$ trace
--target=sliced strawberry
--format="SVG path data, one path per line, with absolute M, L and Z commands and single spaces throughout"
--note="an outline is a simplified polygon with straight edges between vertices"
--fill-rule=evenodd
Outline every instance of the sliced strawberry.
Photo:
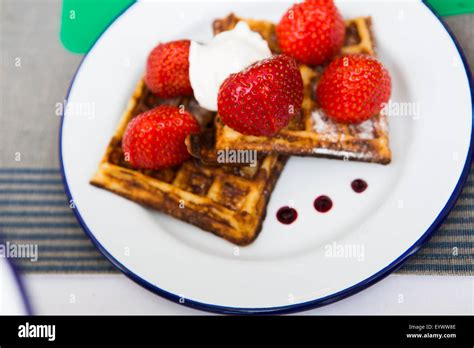
M 150 110 L 137 116 L 130 121 L 125 131 L 122 142 L 122 146 L 125 158 L 131 165 L 137 168 L 148 169 L 160 169 L 177 165 L 188 159 L 190 157 L 185 144 L 185 139 L 188 135 L 199 133 L 200 127 L 193 115 L 176 107 L 163 105 Z
M 152 92 L 163 98 L 169 98 L 179 96 L 188 96 L 193 94 L 189 78 L 189 54 L 190 40 L 180 40 L 171 42 L 160 44 L 152 50 L 148 57 L 145 78 L 145 83 Z
M 295 115 L 299 114 L 303 98 L 303 84 L 301 75 L 295 60 L 287 55 L 278 55 L 256 62 L 241 72 L 229 76 L 221 85 L 218 96 L 218 112 L 223 122 L 238 132 L 249 135 L 262 135 L 271 136 L 287 125 Z

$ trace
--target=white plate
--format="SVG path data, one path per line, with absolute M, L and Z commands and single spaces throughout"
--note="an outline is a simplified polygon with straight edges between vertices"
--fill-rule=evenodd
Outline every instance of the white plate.
M 4 258 L 0 258 L 0 315 L 25 315 L 30 314 L 29 305 L 21 282 L 19 276 L 9 262 Z
M 61 132 L 61 153 L 66 189 L 76 205 L 75 213 L 86 231 L 100 249 L 115 265 L 140 284 L 172 300 L 203 309 L 222 312 L 285 312 L 306 309 L 331 302 L 361 290 L 390 273 L 423 243 L 450 210 L 466 177 L 470 155 L 472 120 L 471 94 L 465 67 L 455 44 L 447 31 L 426 5 L 418 1 L 346 1 L 338 3 L 344 18 L 371 15 L 380 58 L 390 71 L 393 81 L 392 102 L 414 103 L 415 111 L 408 116 L 391 116 L 389 120 L 393 162 L 387 166 L 309 158 L 291 158 L 282 175 L 271 198 L 262 232 L 252 245 L 239 249 L 222 239 L 160 213 L 149 210 L 109 192 L 90 186 L 89 182 L 99 163 L 137 81 L 142 75 L 147 54 L 157 42 L 185 38 L 205 41 L 210 38 L 212 20 L 234 12 L 241 16 L 278 21 L 291 2 L 161 2 L 138 2 L 120 16 L 105 32 L 82 62 L 69 92 L 68 104 L 94 103 L 95 117 L 65 112 Z M 281 225 L 275 217 L 277 209 L 288 204 L 294 205 L 300 215 L 292 225 Z M 320 194 L 328 194 L 334 202 L 334 208 L 327 214 L 316 213 L 312 201 Z M 363 177 L 370 185 L 364 194 L 355 194 L 350 187 L 351 180 Z M 344 257 L 329 254 L 345 249 Z

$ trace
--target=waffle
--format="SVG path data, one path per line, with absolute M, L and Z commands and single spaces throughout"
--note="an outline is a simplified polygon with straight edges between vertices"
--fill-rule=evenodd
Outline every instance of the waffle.
M 125 161 L 121 145 L 122 137 L 128 123 L 135 116 L 156 106 L 165 104 L 178 106 L 182 105 L 196 116 L 204 129 L 211 123 L 215 115 L 201 108 L 193 98 L 160 99 L 149 91 L 142 79 L 136 88 L 115 134 L 111 140 L 98 170 L 92 179 L 91 184 L 108 190 L 133 201 L 163 212 L 222 237 L 238 245 L 246 245 L 252 242 L 261 230 L 266 211 L 266 206 L 278 177 L 284 166 L 287 157 L 279 155 L 263 156 L 255 167 L 245 166 L 238 167 L 228 166 L 210 167 L 193 158 L 174 168 L 155 171 L 134 169 Z
M 304 86 L 304 99 L 302 107 L 302 112 L 274 137 L 254 136 L 244 135 L 226 126 L 216 116 L 215 135 L 211 135 L 190 137 L 187 141 L 189 151 L 195 156 L 208 163 L 214 160 L 216 150 L 230 149 L 239 150 L 254 150 L 260 153 L 275 153 L 290 155 L 333 158 L 387 164 L 391 162 L 391 152 L 389 147 L 387 118 L 384 114 L 377 115 L 371 119 L 357 125 L 349 125 L 335 122 L 329 119 L 324 115 L 315 101 L 314 94 L 315 86 L 324 68 L 319 66 L 314 68 L 304 65 L 300 65 Z M 374 43 L 371 31 L 371 17 L 360 17 L 346 21 L 346 40 L 342 49 L 342 53 L 361 53 L 374 55 Z M 247 22 L 250 28 L 259 33 L 268 43 L 273 53 L 279 53 L 275 32 L 275 25 L 271 22 L 242 19 L 233 14 L 214 22 L 214 33 L 232 29 L 241 20 Z

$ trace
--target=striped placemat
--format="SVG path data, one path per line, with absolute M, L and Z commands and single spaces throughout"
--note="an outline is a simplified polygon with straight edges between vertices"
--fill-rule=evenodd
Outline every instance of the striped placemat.
M 1 168 L 0 173 L 0 237 L 5 244 L 21 246 L 37 245 L 37 260 L 34 262 L 34 248 L 30 249 L 30 258 L 16 259 L 22 271 L 32 273 L 55 272 L 115 272 L 114 267 L 99 253 L 85 234 L 75 219 L 63 189 L 59 168 Z M 457 204 L 443 225 L 421 251 L 414 255 L 398 272 L 402 273 L 431 274 L 473 275 L 474 227 L 474 174 L 469 179 Z
M 64 192 L 60 172 L 58 168 L 2 168 L 0 172 L 0 236 L 3 244 L 9 243 L 26 248 L 30 246 L 30 258 L 15 258 L 22 271 L 39 273 L 44 272 L 113 272 L 114 268 L 97 250 L 93 245 L 77 222 Z M 33 245 L 37 245 L 37 261 L 34 261 L 35 250 Z

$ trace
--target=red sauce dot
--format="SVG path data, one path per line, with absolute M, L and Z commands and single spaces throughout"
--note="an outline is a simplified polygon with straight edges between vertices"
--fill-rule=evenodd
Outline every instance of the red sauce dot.
M 297 211 L 294 209 L 287 206 L 283 207 L 278 210 L 276 215 L 278 220 L 283 224 L 290 224 L 295 221 L 298 215 Z
M 322 195 L 318 197 L 317 197 L 314 202 L 314 207 L 317 211 L 321 213 L 325 213 L 329 211 L 332 208 L 333 204 L 332 200 L 327 196 L 323 195 Z
M 367 182 L 361 179 L 356 179 L 352 181 L 351 186 L 353 190 L 357 193 L 361 193 L 365 191 L 366 190 L 368 186 Z

